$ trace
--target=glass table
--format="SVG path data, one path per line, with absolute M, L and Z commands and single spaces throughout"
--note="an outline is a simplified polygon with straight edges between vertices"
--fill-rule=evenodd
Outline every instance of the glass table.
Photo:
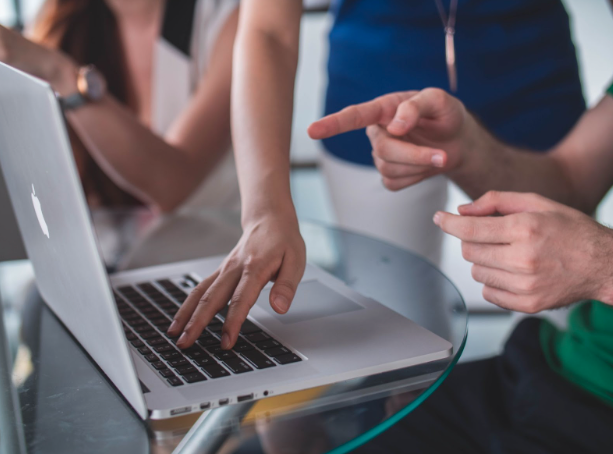
M 373 298 L 452 343 L 454 353 L 447 359 L 307 390 L 229 406 L 163 421 L 142 422 L 70 334 L 45 305 L 36 291 L 34 278 L 26 263 L 7 262 L 0 267 L 0 290 L 4 298 L 5 315 L 8 343 L 2 351 L 2 367 L 0 409 L 1 443 L 11 452 L 46 453 L 67 452 L 107 453 L 300 453 L 344 453 L 356 448 L 390 427 L 420 405 L 445 379 L 461 355 L 466 338 L 467 312 L 460 293 L 443 274 L 422 258 L 391 245 L 364 236 L 318 224 L 303 222 L 300 227 L 306 243 L 309 262 L 324 269 L 364 295 Z M 92 215 L 108 270 L 122 270 L 228 253 L 241 234 L 238 214 L 207 211 L 184 213 L 159 217 L 147 211 L 98 211 Z

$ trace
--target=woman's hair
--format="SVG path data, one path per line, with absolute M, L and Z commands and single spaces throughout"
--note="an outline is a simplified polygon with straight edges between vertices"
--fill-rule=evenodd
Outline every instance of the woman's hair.
M 46 0 L 31 30 L 30 37 L 35 41 L 48 47 L 60 50 L 68 55 L 79 65 L 93 64 L 106 78 L 109 93 L 126 106 L 132 105 L 130 98 L 133 92 L 130 87 L 119 30 L 115 16 L 104 0 Z M 99 205 L 134 205 L 139 203 L 136 199 L 119 188 L 98 166 L 74 131 L 69 131 L 75 159 L 89 203 Z

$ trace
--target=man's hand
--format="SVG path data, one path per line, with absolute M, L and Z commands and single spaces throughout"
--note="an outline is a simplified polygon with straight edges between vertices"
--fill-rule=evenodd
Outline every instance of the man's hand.
M 221 266 L 214 274 L 204 280 L 194 289 L 175 316 L 172 324 L 168 331 L 169 335 L 180 337 L 176 345 L 180 348 L 186 348 L 192 345 L 215 315 L 230 302 L 227 316 L 224 324 L 221 345 L 225 349 L 231 348 L 235 343 L 242 325 L 264 286 L 271 281 L 275 282 L 270 293 L 270 305 L 277 313 L 282 314 L 287 312 L 294 297 L 298 285 L 304 273 L 306 258 L 305 245 L 299 231 L 297 220 L 267 216 L 258 221 L 247 225 L 240 241 Z
M 613 274 L 610 269 L 613 258 L 613 232 L 579 211 L 534 194 L 490 192 L 471 204 L 459 207 L 460 216 L 439 212 L 435 215 L 434 222 L 446 232 L 462 240 L 462 252 L 465 259 L 473 263 L 472 274 L 475 280 L 484 284 L 483 295 L 485 299 L 503 308 L 529 313 L 565 306 L 584 299 L 596 299 L 613 305 Z
M 312 124 L 308 131 L 311 138 L 322 139 L 346 132 L 367 127 L 367 133 L 373 147 L 373 158 L 376 166 L 382 175 L 384 185 L 391 190 L 399 190 L 438 174 L 450 172 L 460 166 L 464 157 L 473 147 L 473 136 L 482 130 L 460 101 L 440 89 L 429 88 L 421 91 L 400 92 L 382 96 L 370 102 L 348 107 L 339 112 L 328 116 Z

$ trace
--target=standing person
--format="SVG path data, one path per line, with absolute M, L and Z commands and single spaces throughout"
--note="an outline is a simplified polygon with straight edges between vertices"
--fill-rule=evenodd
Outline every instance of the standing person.
M 238 0 L 46 0 L 27 38 L 0 26 L 0 60 L 49 82 L 63 100 L 75 159 L 90 206 L 119 206 L 145 204 L 162 211 L 170 211 L 190 206 L 207 206 L 230 209 L 239 208 L 238 184 L 230 143 L 230 102 L 232 49 L 238 20 Z
M 451 16 L 455 17 L 456 64 L 449 60 L 449 71 L 457 70 L 458 93 L 498 135 L 517 144 L 544 150 L 560 139 L 576 121 L 584 109 L 574 49 L 570 36 L 568 18 L 560 0 L 498 2 L 489 0 L 460 0 L 452 10 L 437 7 L 437 0 L 341 0 L 334 2 L 335 24 L 330 35 L 329 86 L 325 110 L 331 111 L 399 87 L 417 89 L 434 84 L 447 87 L 448 70 L 445 57 L 445 37 L 441 20 L 449 27 Z M 270 305 L 281 315 L 288 310 L 305 267 L 305 246 L 301 237 L 289 187 L 289 151 L 294 80 L 298 58 L 299 31 L 302 8 L 298 0 L 246 0 L 242 2 L 236 46 L 232 98 L 233 135 L 243 207 L 242 220 L 244 235 L 217 272 L 199 285 L 178 312 L 169 334 L 183 334 L 178 346 L 189 347 L 218 310 L 231 301 L 221 344 L 226 349 L 235 343 L 241 325 L 266 282 L 276 280 L 270 294 Z M 328 180 L 340 224 L 409 247 L 436 261 L 440 254 L 441 234 L 431 227 L 430 220 L 435 211 L 443 207 L 447 193 L 444 179 L 435 179 L 398 194 L 386 193 L 374 168 L 367 137 L 361 132 L 331 139 L 324 143 L 330 154 L 323 158 L 323 168 Z

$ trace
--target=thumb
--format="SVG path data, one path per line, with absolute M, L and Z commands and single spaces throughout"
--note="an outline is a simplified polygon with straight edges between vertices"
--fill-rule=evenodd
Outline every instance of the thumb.
M 551 209 L 553 202 L 537 194 L 527 193 L 490 191 L 470 204 L 462 205 L 458 207 L 459 214 L 465 216 L 489 216 L 497 214 L 506 215 L 514 214 L 524 212 L 529 212 L 542 211 Z
M 271 290 L 269 298 L 271 306 L 277 313 L 283 314 L 288 311 L 293 300 L 299 283 L 304 273 L 305 263 L 300 264 L 298 260 L 286 254 L 283 259 L 279 272 Z

